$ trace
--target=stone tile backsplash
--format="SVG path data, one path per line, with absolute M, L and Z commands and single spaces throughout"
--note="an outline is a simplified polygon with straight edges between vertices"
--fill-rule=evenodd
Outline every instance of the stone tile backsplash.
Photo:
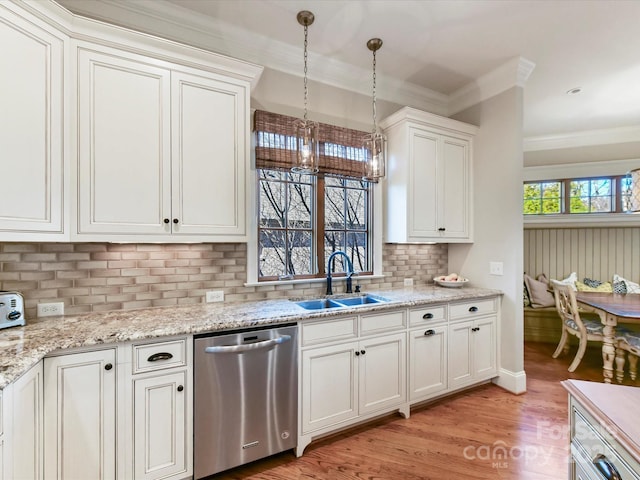
M 20 291 L 24 297 L 27 318 L 36 318 L 36 304 L 64 301 L 66 314 L 76 314 L 88 312 L 203 303 L 206 290 L 224 290 L 226 301 L 255 300 L 324 294 L 325 283 L 308 282 L 278 285 L 246 286 L 247 245 L 242 243 L 174 244 L 49 243 L 0 243 L 0 290 Z M 383 254 L 383 278 L 373 279 L 358 277 L 356 283 L 361 284 L 363 290 L 402 287 L 405 278 L 413 278 L 415 286 L 430 283 L 436 274 L 447 273 L 448 253 L 447 245 L 385 244 Z M 338 283 L 334 291 L 341 292 L 344 284 Z

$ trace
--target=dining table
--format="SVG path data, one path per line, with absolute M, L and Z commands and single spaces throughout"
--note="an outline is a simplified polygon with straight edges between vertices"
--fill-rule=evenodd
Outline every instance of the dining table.
M 577 291 L 576 296 L 576 301 L 583 310 L 597 313 L 603 325 L 603 339 L 602 350 L 604 383 L 612 383 L 614 372 L 613 366 L 616 355 L 616 328 L 619 323 L 640 324 L 640 294 L 622 294 L 598 292 L 585 292 Z M 622 380 L 621 374 L 624 363 L 624 355 L 619 359 L 620 363 L 618 370 L 618 381 Z

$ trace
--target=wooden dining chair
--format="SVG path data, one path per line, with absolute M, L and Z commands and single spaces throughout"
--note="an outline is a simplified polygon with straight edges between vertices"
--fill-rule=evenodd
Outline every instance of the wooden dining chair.
M 636 381 L 638 358 L 640 355 L 640 332 L 628 331 L 619 332 L 616 338 L 616 379 L 618 383 L 622 383 L 624 376 L 625 355 L 628 354 L 629 364 L 629 373 L 632 381 Z
M 569 335 L 576 336 L 579 340 L 579 344 L 577 352 L 573 360 L 568 369 L 569 372 L 573 372 L 579 365 L 585 353 L 588 341 L 603 342 L 603 326 L 598 317 L 592 318 L 594 316 L 581 316 L 577 305 L 575 293 L 571 286 L 552 280 L 550 282 L 553 288 L 556 306 L 557 311 L 562 321 L 562 331 L 560 341 L 552 357 L 556 358 L 562 353 L 568 353 L 569 349 Z

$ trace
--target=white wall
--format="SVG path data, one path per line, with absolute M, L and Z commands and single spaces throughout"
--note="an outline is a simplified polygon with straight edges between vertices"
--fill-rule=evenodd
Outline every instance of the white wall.
M 526 376 L 524 370 L 522 292 L 523 258 L 522 180 L 523 172 L 522 131 L 523 93 L 522 87 L 515 87 L 454 115 L 455 119 L 481 126 L 474 142 L 474 192 L 473 203 L 475 222 L 473 244 L 450 244 L 449 249 L 449 266 L 451 271 L 460 272 L 475 284 L 483 287 L 499 289 L 504 292 L 502 304 L 502 324 L 500 330 L 500 378 L 496 383 L 515 393 L 520 393 L 526 390 Z M 493 261 L 504 262 L 504 276 L 489 275 L 489 264 Z

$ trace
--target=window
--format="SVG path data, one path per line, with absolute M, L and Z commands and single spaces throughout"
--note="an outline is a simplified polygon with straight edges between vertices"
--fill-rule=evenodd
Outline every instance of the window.
M 625 176 L 613 176 L 609 177 L 550 180 L 524 183 L 523 211 L 525 215 L 611 213 L 625 212 L 628 208 L 631 180 Z
M 354 271 L 361 275 L 373 273 L 372 236 L 372 183 L 362 180 L 362 162 L 366 154 L 361 145 L 366 133 L 321 124 L 320 158 L 321 171 L 315 176 L 290 173 L 291 156 L 295 154 L 295 138 L 287 125 L 295 118 L 258 111 L 255 116 L 256 130 L 256 155 L 258 203 L 257 280 L 262 281 L 324 277 L 328 258 L 335 251 L 344 251 L 352 261 Z M 340 274 L 346 270 L 344 259 L 340 256 L 335 258 L 334 271 Z

